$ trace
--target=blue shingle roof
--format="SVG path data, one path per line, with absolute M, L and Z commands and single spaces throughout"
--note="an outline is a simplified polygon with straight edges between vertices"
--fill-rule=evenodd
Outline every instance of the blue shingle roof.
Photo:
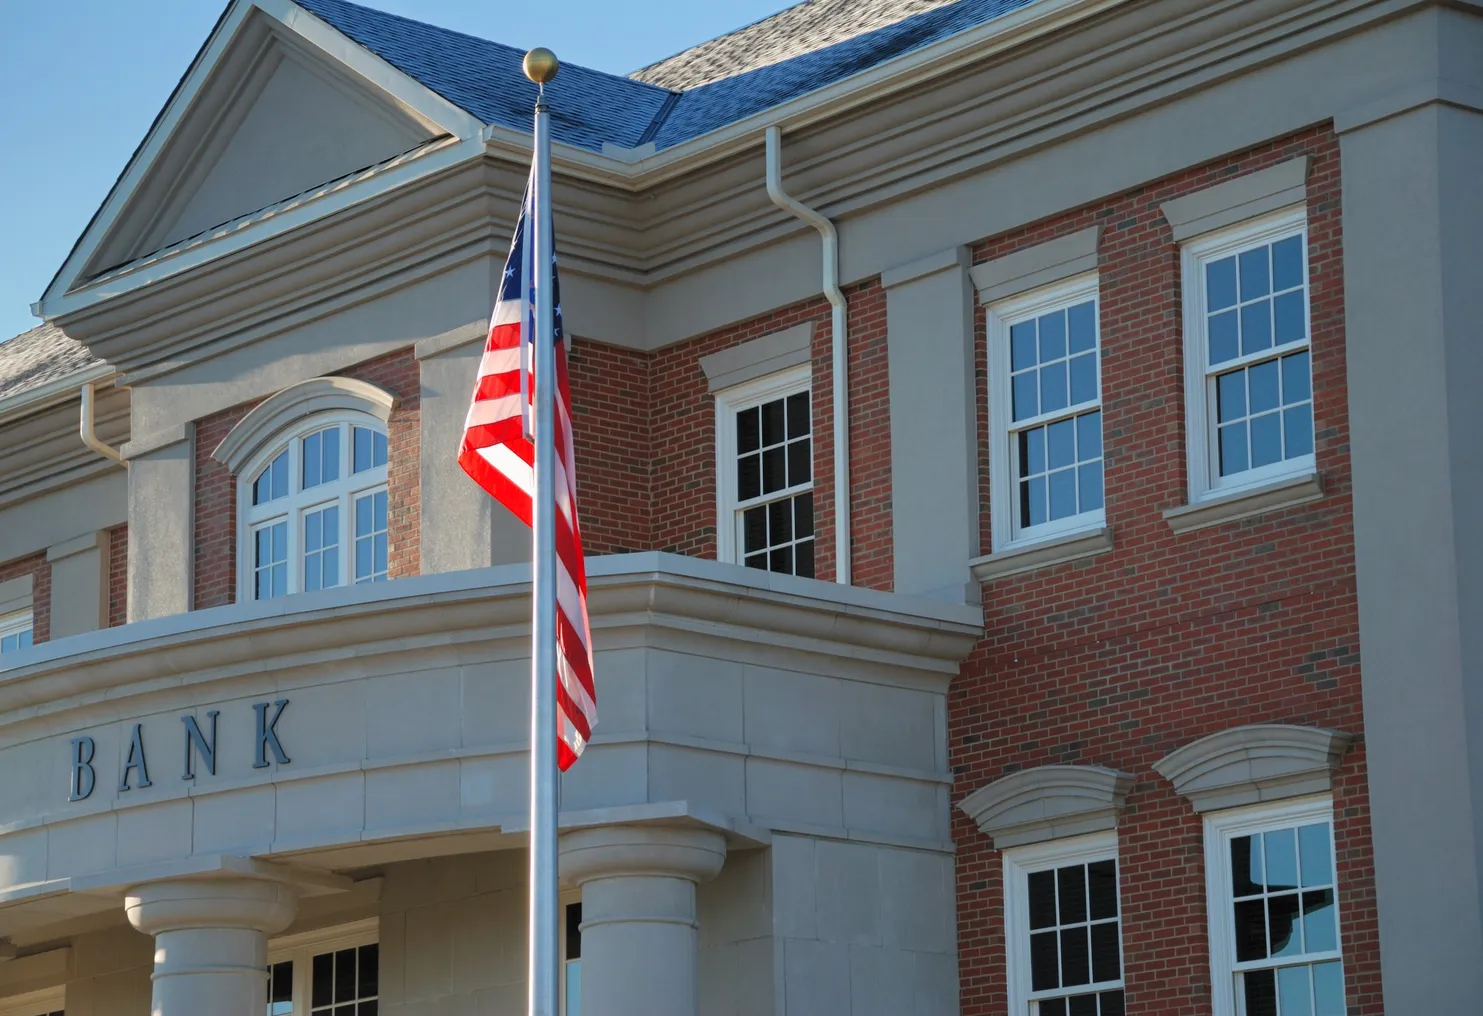
M 651 139 L 658 150 L 677 145 L 1028 5 L 1035 0 L 960 0 L 848 40 L 680 93 L 572 64 L 563 64 L 561 74 L 549 86 L 554 140 L 598 152 L 605 141 L 629 149 Z M 338 0 L 294 0 L 350 38 L 484 122 L 528 132 L 537 90 L 521 73 L 521 50 Z

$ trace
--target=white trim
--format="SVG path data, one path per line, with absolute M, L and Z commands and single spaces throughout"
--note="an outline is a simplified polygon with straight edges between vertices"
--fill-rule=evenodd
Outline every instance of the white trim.
M 5 616 L 0 617 L 0 640 L 27 632 L 32 632 L 34 637 L 34 616 L 32 608 L 28 608 Z M 13 651 L 23 651 L 25 647 L 21 648 Z
M 1312 349 L 1311 280 L 1309 275 L 1306 206 L 1295 206 L 1202 236 L 1181 247 L 1181 271 L 1183 298 L 1188 505 L 1193 506 L 1238 492 L 1263 488 L 1280 479 L 1316 471 L 1316 455 L 1312 453 L 1244 471 L 1225 479 L 1213 474 L 1212 452 L 1216 438 L 1216 401 L 1212 395 L 1216 369 L 1223 373 L 1248 363 L 1278 358 L 1280 350 L 1309 352 L 1311 398 Z M 1223 362 L 1213 369 L 1207 363 L 1205 320 L 1204 263 L 1259 245 L 1270 243 L 1294 235 L 1304 236 L 1303 251 L 1305 336 L 1302 344 L 1294 343 Z M 1316 447 L 1317 417 L 1314 412 L 1314 441 Z
M 370 383 L 344 376 L 327 376 L 308 379 L 286 387 L 259 403 L 240 420 L 212 451 L 212 457 L 235 473 L 240 471 L 253 450 L 304 420 L 331 411 L 353 411 L 372 416 L 385 426 L 399 401 L 395 396 Z
M 812 417 L 812 388 L 811 364 L 806 363 L 715 392 L 716 499 L 717 509 L 717 561 L 738 564 L 737 538 L 736 451 L 735 414 L 739 411 L 803 391 L 809 391 Z M 814 471 L 811 467 L 809 484 L 772 493 L 770 500 L 814 489 Z M 816 436 L 813 418 L 810 419 L 811 450 L 816 448 Z
M 66 985 L 55 986 L 0 998 L 0 1016 L 47 1016 L 51 1013 L 65 1010 Z
M 1236 964 L 1232 921 L 1232 879 L 1229 860 L 1230 840 L 1243 835 L 1324 821 L 1330 825 L 1330 862 L 1334 869 L 1334 914 L 1337 949 L 1330 953 L 1305 954 L 1300 958 L 1294 957 L 1296 964 L 1342 959 L 1342 924 L 1338 896 L 1338 852 L 1333 833 L 1334 817 L 1331 795 L 1323 794 L 1271 804 L 1255 805 L 1209 813 L 1204 817 L 1204 834 L 1210 967 L 1212 980 L 1212 1016 L 1238 1016 L 1239 1011 L 1235 991 L 1235 975 L 1238 969 L 1266 969 L 1295 964 L 1276 964 L 1268 962 Z
M 351 410 L 340 410 L 299 419 L 261 443 L 234 478 L 237 513 L 237 603 L 255 601 L 254 534 L 258 529 L 286 520 L 286 596 L 302 592 L 302 529 L 305 516 L 333 504 L 340 509 L 337 586 L 354 585 L 354 508 L 357 498 L 388 488 L 390 457 L 388 446 L 388 464 L 353 473 L 353 427 L 364 427 L 389 438 L 386 426 L 378 417 Z M 303 491 L 301 439 L 328 427 L 336 427 L 340 451 L 338 478 Z M 253 483 L 260 471 L 287 449 L 289 488 L 287 496 L 256 506 L 251 503 Z
M 1075 864 L 1083 864 L 1111 859 L 1116 863 L 1118 888 L 1117 917 L 1119 932 L 1119 973 L 1124 974 L 1121 884 L 1122 874 L 1116 830 L 1109 830 L 1075 837 L 1010 848 L 1003 851 L 1004 932 L 1006 955 L 1006 979 L 1009 1016 L 1029 1016 L 1031 1000 L 1038 997 L 1059 997 L 1067 989 L 1036 993 L 1032 989 L 1029 952 L 1028 877 L 1033 872 Z M 1124 985 L 1124 977 L 1071 990 L 1072 994 L 1121 989 Z
M 292 1004 L 294 1016 L 308 1016 L 311 1008 L 312 978 L 312 961 L 315 956 L 340 950 L 374 944 L 379 945 L 379 918 L 369 918 L 347 924 L 329 927 L 274 939 L 268 943 L 268 967 L 290 960 L 293 964 Z M 384 964 L 381 964 L 379 982 L 385 982 Z M 380 983 L 378 982 L 378 998 L 380 998 Z
M 1105 461 L 1105 439 L 1103 445 L 1103 508 L 1035 526 L 1032 531 L 1021 531 L 1016 510 L 1017 467 L 1009 433 L 1057 419 L 1070 419 L 1093 407 L 1090 402 L 1021 421 L 1011 420 L 1012 395 L 1009 338 L 1012 325 L 1054 309 L 1093 300 L 1096 335 L 1097 387 L 1096 409 L 1102 410 L 1102 365 L 1103 355 L 1100 313 L 1099 275 L 1094 271 L 993 304 L 986 309 L 988 377 L 992 554 L 1032 545 L 1071 534 L 1101 530 L 1106 524 L 1105 502 L 1107 485 Z

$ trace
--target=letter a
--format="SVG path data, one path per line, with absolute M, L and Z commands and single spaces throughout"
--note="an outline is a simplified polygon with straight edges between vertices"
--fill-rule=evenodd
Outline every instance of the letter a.
M 120 793 L 131 789 L 129 785 L 130 772 L 137 769 L 139 776 L 137 788 L 146 788 L 152 785 L 148 775 L 146 758 L 142 741 L 142 724 L 136 723 L 133 728 L 131 743 L 118 788 Z

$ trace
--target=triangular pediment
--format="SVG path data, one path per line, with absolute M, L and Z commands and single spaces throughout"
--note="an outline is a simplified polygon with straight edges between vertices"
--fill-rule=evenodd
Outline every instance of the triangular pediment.
M 346 178 L 373 176 L 379 167 L 403 160 L 442 138 L 475 136 L 482 124 L 348 40 L 288 0 L 234 0 L 47 294 L 50 301 L 121 267 L 190 242 L 197 242 Z

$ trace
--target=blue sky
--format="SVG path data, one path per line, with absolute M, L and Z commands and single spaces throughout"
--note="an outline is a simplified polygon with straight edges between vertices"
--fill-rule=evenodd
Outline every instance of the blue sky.
M 0 341 L 37 324 L 29 312 L 125 164 L 223 10 L 226 0 L 58 0 L 46 3 L 0 3 Z M 575 0 L 363 0 L 368 6 L 521 47 L 549 46 L 564 60 L 623 74 L 788 6 L 790 0 L 642 0 L 641 4 Z

